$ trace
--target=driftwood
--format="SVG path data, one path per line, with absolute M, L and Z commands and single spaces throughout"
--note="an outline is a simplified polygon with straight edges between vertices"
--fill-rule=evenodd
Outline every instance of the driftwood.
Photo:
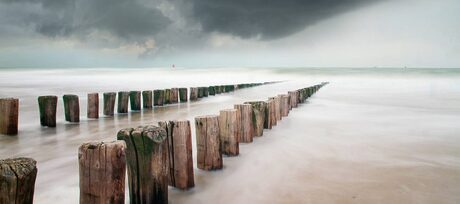
M 169 184 L 174 187 L 184 190 L 194 187 L 194 176 L 193 167 L 192 148 L 192 144 L 190 124 L 188 120 L 184 121 L 179 121 L 159 122 L 159 126 L 165 129 L 168 134 L 169 158 L 170 177 Z
M 143 107 L 145 109 L 151 109 L 153 106 L 153 92 L 149 90 L 144 90 L 146 91 L 142 91 Z
M 126 159 L 128 170 L 129 196 L 131 204 L 140 204 L 151 203 L 168 204 L 168 182 L 169 178 L 168 157 L 168 151 L 167 134 L 164 129 L 156 126 L 145 126 L 143 127 L 123 129 L 119 131 L 117 136 L 118 140 L 124 140 L 126 143 Z
M 140 111 L 141 109 L 141 92 L 139 91 L 130 91 L 129 95 L 130 99 L 130 103 L 131 111 Z
M 224 110 L 220 111 L 219 119 L 220 137 L 221 139 L 222 153 L 228 156 L 237 156 L 239 153 L 239 140 L 237 132 L 237 110 L 235 109 L 228 109 Z
M 12 135 L 16 135 L 18 132 L 18 127 L 19 105 L 19 99 L 11 98 L 2 98 L 4 99 L 0 99 L 0 134 Z
M 164 102 L 165 94 L 165 90 L 154 90 L 154 106 L 163 106 Z
M 85 143 L 80 146 L 78 151 L 80 187 L 80 203 L 85 204 L 89 203 L 96 204 L 104 204 L 108 203 L 117 204 L 124 204 L 125 198 L 125 175 L 126 171 L 125 148 L 125 142 L 120 141 L 106 143 L 102 142 L 97 142 Z
M 56 120 L 57 100 L 57 96 L 39 96 L 38 99 L 40 114 L 40 122 L 42 126 L 55 127 L 56 127 Z
M 118 91 L 118 105 L 117 112 L 120 113 L 126 113 L 128 112 L 129 96 L 129 92 L 124 91 L 120 91 L 119 93 Z
M 95 118 L 95 119 L 99 118 L 99 94 L 97 93 L 89 93 L 87 97 L 87 117 L 90 118 Z
M 254 132 L 254 128 L 252 114 L 252 106 L 249 104 L 235 104 L 234 107 L 237 111 L 237 125 L 236 123 L 237 129 L 237 137 L 239 138 L 239 142 L 242 143 L 249 143 L 253 142 Z
M 17 158 L 13 159 L 8 159 L 0 160 L 0 204 L 29 204 L 33 203 L 34 192 L 36 176 L 37 174 L 36 161 L 30 158 Z
M 245 104 L 251 104 L 252 106 L 252 112 L 251 116 L 252 122 L 254 129 L 254 136 L 262 136 L 263 134 L 264 124 L 266 115 L 265 114 L 265 110 L 267 106 L 266 102 L 262 101 L 254 101 L 252 102 L 245 102 Z
M 180 102 L 187 102 L 188 100 L 188 92 L 187 88 L 179 88 L 179 94 Z
M 195 118 L 196 139 L 197 149 L 197 165 L 199 169 L 209 170 L 223 169 L 222 153 L 221 149 L 220 136 L 219 124 L 218 120 L 219 116 L 215 115 L 209 115 L 207 116 L 201 116 Z
M 109 116 L 113 116 L 114 114 L 114 110 L 116 97 L 116 93 L 114 92 L 108 92 L 103 94 L 104 107 L 103 109 L 104 115 Z

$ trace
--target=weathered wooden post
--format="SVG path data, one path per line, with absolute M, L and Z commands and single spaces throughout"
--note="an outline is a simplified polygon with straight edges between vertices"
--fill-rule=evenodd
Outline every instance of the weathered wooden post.
M 87 118 L 95 118 L 95 119 L 99 118 L 99 97 L 98 93 L 89 93 L 87 97 Z
M 194 187 L 193 157 L 192 156 L 192 143 L 190 123 L 187 119 L 183 121 L 178 121 L 160 122 L 158 126 L 165 128 L 168 135 L 169 157 L 170 179 L 169 184 L 174 187 L 184 190 Z
M 245 102 L 245 104 L 249 104 L 252 105 L 252 110 L 251 117 L 253 122 L 252 122 L 254 129 L 254 136 L 262 136 L 263 134 L 264 125 L 265 119 L 265 110 L 267 105 L 266 102 L 262 101 L 253 101 L 251 102 Z
M 170 104 L 170 101 L 171 89 L 165 89 L 164 92 L 164 98 L 163 100 L 164 104 Z
M 0 99 L 0 134 L 12 135 L 16 135 L 18 132 L 18 127 L 19 105 L 19 99 L 11 98 L 4 98 Z
M 274 100 L 272 99 L 270 99 L 266 101 L 266 106 L 265 113 L 264 128 L 267 129 L 272 129 L 272 128 L 274 125 L 274 123 L 273 123 L 275 115 L 274 110 L 275 109 L 274 104 Z
M 143 127 L 123 129 L 118 132 L 117 136 L 118 140 L 124 140 L 126 143 L 126 158 L 128 170 L 129 197 L 131 204 L 158 203 L 161 204 L 168 204 L 168 184 L 169 180 L 168 155 L 168 149 L 167 134 L 164 129 L 156 126 L 145 126 Z
M 237 132 L 237 110 L 235 109 L 227 109 L 225 110 L 221 110 L 220 112 L 219 119 L 220 137 L 221 139 L 222 153 L 227 155 L 228 156 L 235 156 L 239 155 L 239 140 Z
M 218 120 L 219 116 L 215 115 L 209 115 L 205 116 L 195 117 L 196 136 L 197 152 L 197 165 L 199 169 L 208 170 L 213 170 L 222 169 L 223 167 L 222 153 L 221 149 L 220 134 L 219 124 Z
M 28 158 L 16 158 L 12 159 L 8 159 L 0 160 L 0 204 L 29 204 L 33 203 L 33 199 L 35 186 L 35 182 L 37 173 L 36 162 L 34 159 Z
M 233 108 L 237 110 L 237 134 L 240 143 L 249 143 L 253 142 L 254 133 L 254 129 L 252 113 L 252 106 L 249 104 L 235 104 Z
M 113 116 L 114 114 L 114 110 L 116 97 L 116 93 L 114 92 L 105 92 L 107 93 L 103 93 L 104 106 L 103 111 L 104 111 L 104 115 L 109 116 Z
M 213 86 L 215 91 L 215 94 L 221 94 L 220 86 Z
M 125 91 L 122 91 L 118 92 L 118 105 L 117 112 L 120 113 L 126 113 L 128 112 L 129 96 L 129 92 Z
M 154 106 L 163 106 L 164 102 L 165 92 L 164 90 L 154 90 Z
M 179 97 L 179 92 L 178 88 L 171 88 L 170 97 L 170 102 L 171 104 L 178 103 Z
M 121 141 L 116 141 L 114 142 L 95 142 L 85 143 L 80 146 L 78 152 L 79 168 L 80 204 L 85 204 L 89 203 L 96 204 L 104 204 L 108 203 L 117 204 L 125 204 L 125 175 L 126 171 L 125 148 L 125 142 Z
M 281 116 L 284 117 L 288 116 L 289 110 L 289 96 L 286 94 L 281 94 L 280 96 L 279 94 L 280 100 L 280 104 Z
M 208 87 L 202 87 L 203 93 L 203 97 L 208 97 L 209 93 Z
M 198 97 L 198 88 L 196 87 L 191 87 L 190 90 L 190 101 L 196 101 Z
M 289 91 L 288 93 L 290 97 L 290 105 L 291 109 L 294 108 L 298 107 L 297 106 L 297 102 L 298 100 L 297 93 L 299 92 L 295 91 Z
M 282 120 L 281 119 L 281 97 L 279 96 L 275 96 L 274 98 L 273 96 L 275 107 L 275 115 L 276 121 Z M 273 123 L 276 124 L 277 124 L 277 122 Z
M 197 97 L 200 98 L 204 97 L 204 92 L 203 87 L 197 87 L 198 91 L 198 93 Z
M 141 92 L 139 91 L 130 91 L 129 93 L 130 103 L 131 111 L 140 111 L 141 109 Z
M 216 94 L 215 87 L 214 86 L 210 86 L 209 85 L 208 90 L 209 95 L 215 95 Z
M 179 88 L 179 94 L 180 102 L 187 102 L 188 100 L 188 95 L 187 91 L 188 92 L 187 88 Z
M 39 96 L 38 99 L 40 114 L 40 122 L 42 126 L 55 127 L 56 127 L 56 120 L 57 100 L 57 96 Z
M 151 109 L 153 106 L 153 92 L 149 90 L 144 90 L 146 91 L 142 91 L 143 107 L 145 109 Z
M 79 99 L 77 95 L 64 95 L 63 98 L 64 107 L 65 115 L 65 120 L 71 122 L 79 122 L 80 111 L 79 106 Z

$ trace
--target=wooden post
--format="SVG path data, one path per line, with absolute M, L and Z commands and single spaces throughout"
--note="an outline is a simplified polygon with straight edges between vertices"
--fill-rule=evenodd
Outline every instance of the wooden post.
M 237 134 L 239 138 L 239 142 L 242 143 L 249 143 L 253 142 L 254 133 L 254 129 L 252 113 L 252 106 L 249 104 L 235 104 L 233 108 L 237 110 Z
M 190 101 L 196 101 L 198 97 L 198 88 L 196 87 L 191 87 L 190 90 Z
M 80 188 L 80 204 L 85 204 L 89 203 L 96 204 L 104 204 L 108 203 L 117 204 L 125 204 L 125 175 L 126 171 L 125 148 L 125 142 L 119 141 L 106 143 L 102 142 L 95 142 L 85 143 L 80 146 L 78 151 Z
M 154 106 L 163 106 L 164 102 L 165 92 L 164 90 L 154 90 Z
M 65 116 L 65 120 L 71 122 L 79 122 L 80 111 L 79 106 L 79 99 L 77 95 L 64 95 L 63 97 Z
M 273 123 L 273 118 L 275 117 L 274 108 L 274 100 L 272 99 L 270 99 L 266 101 L 266 106 L 265 113 L 264 128 L 267 129 L 272 129 Z
M 57 100 L 57 96 L 39 96 L 38 99 L 40 114 L 40 122 L 42 126 L 55 127 L 56 127 L 56 120 Z
M 221 91 L 219 86 L 213 86 L 215 91 L 215 94 L 221 94 Z
M 130 91 L 129 95 L 130 99 L 130 103 L 131 111 L 140 111 L 141 109 L 141 92 L 139 91 Z
M 208 90 L 209 95 L 215 95 L 216 94 L 215 87 L 214 86 L 210 86 L 209 85 Z
M 298 99 L 297 94 L 299 92 L 295 91 L 289 91 L 288 93 L 290 97 L 290 106 L 292 111 L 292 108 L 296 108 L 297 107 L 297 103 Z
M 209 93 L 208 87 L 202 87 L 203 93 L 203 97 L 208 97 Z
M 198 98 L 200 98 L 204 97 L 204 92 L 203 87 L 197 87 L 198 91 Z
M 263 134 L 264 125 L 265 119 L 265 110 L 267 106 L 266 102 L 262 101 L 255 101 L 251 102 L 245 102 L 245 104 L 249 104 L 252 105 L 252 112 L 251 116 L 252 122 L 254 129 L 254 136 L 262 136 Z
M 275 115 L 276 121 L 277 121 L 281 120 L 281 98 L 280 96 L 276 96 L 272 99 L 274 99 L 275 105 Z M 276 124 L 278 122 L 275 122 L 275 123 Z
M 163 100 L 164 104 L 170 104 L 170 101 L 171 89 L 165 89 L 164 92 L 164 98 Z
M 143 107 L 145 109 L 151 109 L 153 106 L 153 92 L 149 90 L 144 90 L 146 91 L 142 91 Z
M 219 116 L 215 115 L 209 115 L 205 116 L 195 117 L 196 140 L 197 148 L 197 165 L 199 169 L 208 170 L 213 170 L 222 169 L 223 167 L 222 153 L 221 149 L 220 134 L 219 124 L 218 120 Z
M 89 93 L 87 99 L 87 117 L 90 118 L 95 118 L 95 119 L 99 118 L 99 97 L 98 93 Z
M 2 98 L 4 99 L 0 99 L 0 134 L 12 135 L 16 135 L 18 132 L 18 127 L 19 105 L 19 99 L 11 98 Z
M 228 109 L 224 110 L 220 111 L 219 119 L 219 123 L 222 153 L 227 155 L 228 156 L 237 156 L 239 153 L 239 140 L 237 132 L 237 110 L 235 109 Z
M 164 129 L 156 126 L 145 126 L 143 127 L 123 129 L 118 132 L 117 139 L 126 141 L 126 159 L 128 170 L 129 198 L 131 204 L 157 203 L 162 204 L 168 204 L 168 182 L 169 178 L 168 157 L 168 149 L 167 134 Z
M 120 91 L 119 93 L 118 91 L 118 105 L 117 112 L 120 113 L 127 113 L 128 111 L 129 96 L 129 92 L 124 91 Z
M 281 94 L 280 96 L 279 94 L 280 100 L 280 107 L 281 117 L 285 117 L 288 116 L 289 110 L 289 96 L 286 94 Z
M 116 93 L 114 92 L 105 92 L 107 93 L 103 93 L 104 107 L 104 115 L 109 116 L 113 116 L 114 114 L 114 110 L 116 97 Z
M 178 88 L 171 88 L 170 98 L 170 102 L 171 104 L 178 103 L 179 97 L 179 92 Z
M 159 126 L 165 128 L 168 135 L 169 157 L 170 179 L 169 184 L 174 187 L 184 190 L 194 187 L 194 176 L 193 167 L 192 148 L 192 144 L 190 123 L 187 119 L 183 121 L 179 121 L 159 122 Z
M 0 204 L 29 204 L 33 203 L 34 190 L 35 186 L 35 182 L 37 173 L 36 162 L 34 159 L 28 158 L 16 158 L 12 159 L 8 159 L 0 160 Z
M 188 92 L 187 88 L 179 88 L 179 94 L 180 102 L 187 102 L 188 100 L 188 96 L 187 98 L 188 93 L 186 92 Z

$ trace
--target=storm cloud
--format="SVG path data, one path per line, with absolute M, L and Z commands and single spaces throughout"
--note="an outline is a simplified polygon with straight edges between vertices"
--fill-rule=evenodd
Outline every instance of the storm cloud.
M 0 47 L 15 46 L 28 43 L 34 39 L 39 39 L 38 46 L 43 46 L 44 38 L 51 42 L 65 41 L 80 48 L 99 50 L 124 50 L 131 53 L 136 53 L 139 58 L 155 58 L 159 53 L 170 55 L 179 51 L 201 49 L 211 42 L 217 41 L 220 45 L 220 35 L 245 40 L 249 39 L 253 41 L 268 41 L 287 37 L 303 30 L 307 27 L 325 19 L 353 10 L 377 1 L 377 0 L 233 0 L 82 0 L 2 0 L 0 4 Z
M 275 39 L 287 36 L 300 31 L 317 22 L 328 18 L 374 2 L 376 0 L 254 0 L 250 1 L 246 0 L 192 0 L 192 16 L 201 23 L 202 27 L 205 32 L 211 32 L 215 31 L 235 35 L 244 38 L 258 37 L 259 36 L 263 39 Z

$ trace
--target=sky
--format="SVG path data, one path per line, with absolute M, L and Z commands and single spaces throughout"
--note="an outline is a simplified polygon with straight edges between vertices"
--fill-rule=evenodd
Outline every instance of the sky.
M 99 67 L 170 67 L 173 63 L 178 67 L 439 67 L 460 68 L 460 1 L 455 0 L 250 0 L 29 0 L 0 0 L 0 68 L 32 68 Z

